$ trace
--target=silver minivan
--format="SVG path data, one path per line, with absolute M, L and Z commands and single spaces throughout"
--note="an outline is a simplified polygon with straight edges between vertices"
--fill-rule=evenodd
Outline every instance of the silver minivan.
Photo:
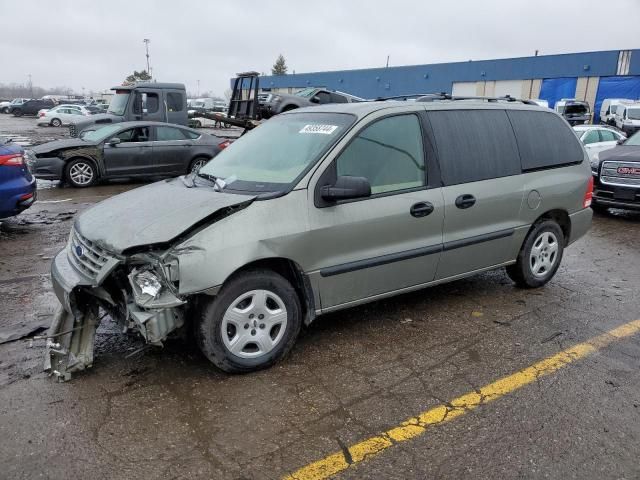
M 301 328 L 325 313 L 503 267 L 518 286 L 528 288 L 542 287 L 555 275 L 566 247 L 585 234 L 591 224 L 592 178 L 586 153 L 566 121 L 549 109 L 514 101 L 456 99 L 424 102 L 369 102 L 320 106 L 279 114 L 239 139 L 195 174 L 154 183 L 105 200 L 77 217 L 66 248 L 55 257 L 52 266 L 53 288 L 62 305 L 50 328 L 45 367 L 61 380 L 92 365 L 94 336 L 100 318 L 107 314 L 125 330 L 136 330 L 148 344 L 161 345 L 172 332 L 186 325 L 193 327 L 201 350 L 214 365 L 228 372 L 246 372 L 270 366 L 288 354 Z

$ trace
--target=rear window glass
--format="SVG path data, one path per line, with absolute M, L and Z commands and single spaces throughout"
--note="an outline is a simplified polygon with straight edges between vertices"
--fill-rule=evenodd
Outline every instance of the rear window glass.
M 504 110 L 449 110 L 447 111 L 430 111 L 429 116 L 433 130 L 442 173 L 442 179 L 445 185 L 451 185 L 519 174 L 521 170 L 518 152 L 513 131 Z
M 576 136 L 568 125 L 559 117 L 551 113 L 523 110 L 511 110 L 507 112 L 515 132 L 523 169 L 524 171 L 545 168 L 551 168 L 564 165 L 579 163 L 583 160 L 583 150 Z

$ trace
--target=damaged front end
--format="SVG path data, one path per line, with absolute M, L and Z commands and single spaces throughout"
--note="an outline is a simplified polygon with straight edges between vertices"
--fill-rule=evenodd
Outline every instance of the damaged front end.
M 62 305 L 55 316 L 47 336 L 45 369 L 62 381 L 70 379 L 72 374 L 93 366 L 95 335 L 101 319 L 107 314 L 121 326 L 123 333 L 131 330 L 139 332 L 147 344 L 161 346 L 169 334 L 184 324 L 184 311 L 186 302 L 178 293 L 179 264 L 177 259 L 170 251 L 158 252 L 153 251 L 128 255 L 115 255 L 85 238 L 74 228 L 71 233 L 67 247 L 55 257 L 52 267 L 52 279 L 54 290 Z

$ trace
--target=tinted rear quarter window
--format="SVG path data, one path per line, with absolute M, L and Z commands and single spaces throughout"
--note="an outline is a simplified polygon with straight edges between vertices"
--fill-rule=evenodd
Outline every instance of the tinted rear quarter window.
M 527 110 L 509 110 L 508 115 L 515 132 L 521 159 L 523 171 L 563 166 L 583 162 L 583 151 L 578 139 L 571 129 L 563 120 L 553 113 L 542 112 Z
M 512 128 L 504 110 L 448 110 L 444 111 L 429 111 L 429 118 L 433 131 L 444 185 L 452 185 L 520 174 L 521 169 L 517 147 Z

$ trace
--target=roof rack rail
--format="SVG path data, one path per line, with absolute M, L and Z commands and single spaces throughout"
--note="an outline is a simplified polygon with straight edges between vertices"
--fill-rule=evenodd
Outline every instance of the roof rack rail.
M 518 102 L 530 105 L 539 105 L 532 100 L 520 99 L 507 95 L 500 97 L 478 96 L 456 96 L 443 92 L 439 93 L 431 93 L 415 94 L 401 95 L 386 97 L 378 97 L 369 101 L 405 100 L 413 99 L 418 102 L 427 102 L 447 100 L 453 101 L 464 100 L 477 100 L 489 102 Z
M 416 99 L 419 102 L 428 102 L 442 100 L 449 100 L 453 101 L 464 100 L 477 100 L 489 102 L 518 102 L 530 105 L 538 105 L 537 103 L 531 100 L 521 99 L 507 95 L 499 97 L 481 96 L 457 96 L 449 94 L 445 92 L 442 92 L 438 94 L 429 94 Z

